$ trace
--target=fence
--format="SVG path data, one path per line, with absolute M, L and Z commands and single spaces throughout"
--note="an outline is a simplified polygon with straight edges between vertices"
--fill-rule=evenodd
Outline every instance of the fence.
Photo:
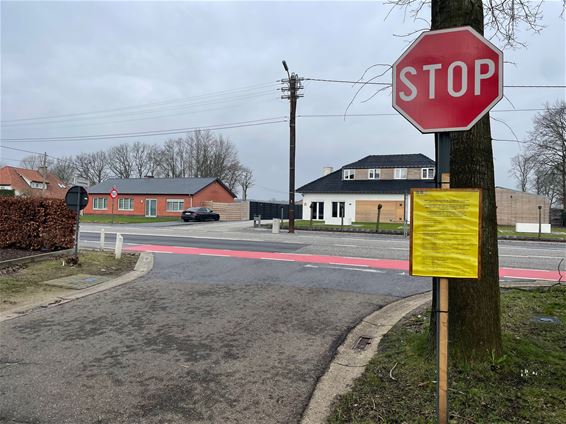
M 210 201 L 202 202 L 202 206 L 213 210 L 214 212 L 220 214 L 220 221 L 237 221 L 248 220 L 250 215 L 249 208 L 250 207 L 249 202 L 245 201 L 233 203 L 225 203 Z
M 254 216 L 261 215 L 262 219 L 270 219 L 277 218 L 288 219 L 289 204 L 280 203 L 267 202 L 249 201 L 249 215 L 248 219 L 253 219 Z M 302 204 L 295 205 L 295 219 L 302 219 L 302 206 Z

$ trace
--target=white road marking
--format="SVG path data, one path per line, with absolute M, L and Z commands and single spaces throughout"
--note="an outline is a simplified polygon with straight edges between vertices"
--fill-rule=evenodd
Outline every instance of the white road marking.
M 367 265 L 359 265 L 344 263 L 337 263 L 331 262 L 328 264 L 333 265 L 345 266 L 352 267 L 362 267 L 366 268 L 369 266 Z
M 274 258 L 270 258 L 262 257 L 261 260 L 269 260 L 276 261 L 291 262 L 295 262 L 295 260 L 289 259 Z
M 564 255 L 562 256 L 544 256 L 524 255 L 507 255 L 501 254 L 498 256 L 502 257 L 521 258 L 531 258 L 550 259 L 559 259 L 564 257 Z
M 385 273 L 385 271 L 376 269 L 356 268 L 341 266 L 320 266 L 307 264 L 303 267 L 308 268 L 312 268 L 333 269 L 337 269 L 344 270 L 357 271 L 373 273 Z
M 333 246 L 342 247 L 358 247 L 357 245 L 347 244 L 333 244 Z
M 221 254 L 216 254 L 204 253 L 200 253 L 197 255 L 204 256 L 208 256 L 225 257 L 231 257 L 231 255 Z

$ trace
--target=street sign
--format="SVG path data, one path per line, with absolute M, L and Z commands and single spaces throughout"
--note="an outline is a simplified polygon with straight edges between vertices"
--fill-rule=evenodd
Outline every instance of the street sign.
M 73 180 L 73 185 L 83 186 L 84 187 L 88 187 L 89 185 L 89 180 L 81 177 L 75 176 Z
M 411 215 L 410 275 L 455 278 L 479 278 L 479 255 L 481 204 L 481 191 L 477 189 L 413 189 L 411 193 Z
M 65 198 L 65 202 L 67 206 L 72 210 L 77 211 L 77 212 L 83 209 L 87 206 L 89 198 L 88 194 L 85 188 L 80 186 L 72 186 L 67 192 Z
M 393 65 L 393 107 L 423 133 L 457 131 L 467 131 L 503 97 L 503 53 L 471 27 L 459 27 L 442 30 L 426 32 L 420 35 Z
M 111 191 L 110 190 L 110 195 L 112 199 L 114 199 L 118 196 L 118 192 L 117 192 L 116 188 L 113 187 Z

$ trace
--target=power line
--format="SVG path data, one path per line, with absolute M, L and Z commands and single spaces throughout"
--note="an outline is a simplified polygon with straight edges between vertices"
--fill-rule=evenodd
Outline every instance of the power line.
M 254 98 L 270 96 L 276 94 L 276 89 L 260 91 L 256 93 L 250 93 L 243 95 L 234 96 L 222 99 L 216 99 L 157 108 L 142 110 L 129 111 L 107 114 L 99 114 L 99 116 L 87 116 L 71 118 L 42 119 L 44 120 L 7 123 L 1 124 L 5 128 L 11 128 L 25 126 L 50 125 L 70 122 L 91 121 L 123 116 L 123 117 L 144 115 L 157 113 L 181 111 L 187 111 L 183 114 L 189 113 L 193 109 L 204 106 L 210 106 L 226 104 Z M 162 115 L 155 118 L 165 117 L 168 115 Z M 113 121 L 116 122 L 127 122 L 127 120 L 122 121 Z M 150 115 L 149 119 L 154 119 Z M 144 117 L 143 119 L 148 119 L 148 117 Z
M 187 133 L 205 129 L 212 130 L 217 130 L 239 128 L 273 124 L 278 123 L 287 122 L 287 117 L 274 117 L 261 119 L 222 124 L 205 125 L 194 127 L 136 132 L 103 134 L 55 137 L 18 138 L 4 138 L 0 140 L 8 143 L 25 142 L 71 141 L 80 141 L 99 140 L 123 138 L 142 137 L 161 135 L 169 135 Z
M 107 114 L 113 112 L 135 109 L 143 109 L 148 107 L 186 102 L 190 100 L 206 98 L 207 97 L 217 97 L 239 92 L 244 91 L 257 90 L 260 88 L 271 86 L 275 87 L 278 82 L 270 82 L 243 87 L 218 91 L 200 95 L 177 99 L 173 99 L 162 101 L 109 109 L 103 109 L 85 112 L 80 112 L 68 114 L 64 114 L 45 116 L 13 119 L 0 121 L 2 123 L 9 123 L 29 121 L 53 119 L 65 117 L 72 117 L 97 114 Z
M 361 84 L 359 85 L 372 85 L 391 86 L 391 83 L 381 82 L 370 82 L 347 80 L 329 79 L 313 78 L 309 78 L 305 77 L 304 80 L 309 81 L 327 82 L 334 83 Z M 523 84 L 519 85 L 504 85 L 505 88 L 566 88 L 566 85 L 532 85 Z

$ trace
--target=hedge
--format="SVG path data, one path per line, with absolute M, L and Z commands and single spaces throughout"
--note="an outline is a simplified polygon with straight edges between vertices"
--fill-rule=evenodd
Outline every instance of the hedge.
M 0 197 L 0 248 L 9 248 L 31 250 L 56 250 L 72 248 L 74 244 L 76 213 L 68 208 L 62 199 L 46 199 L 22 197 Z

